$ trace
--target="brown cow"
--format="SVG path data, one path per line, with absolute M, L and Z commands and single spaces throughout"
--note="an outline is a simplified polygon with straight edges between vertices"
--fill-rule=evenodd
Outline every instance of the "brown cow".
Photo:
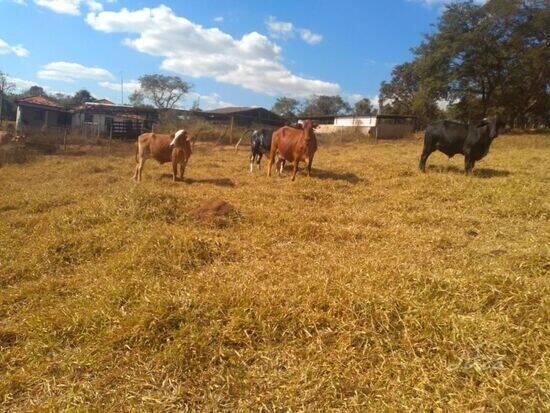
M 148 150 L 152 158 L 156 160 L 161 164 L 168 162 L 172 162 L 173 174 L 173 180 L 177 181 L 178 163 L 180 166 L 180 179 L 183 180 L 184 173 L 186 165 L 192 153 L 191 146 L 191 138 L 185 130 L 180 130 L 173 134 L 169 135 L 165 134 L 147 133 L 143 134 L 138 137 L 137 145 L 136 160 L 137 164 L 133 178 L 137 181 L 141 181 L 141 176 L 146 156 L 146 151 Z
M 314 130 L 314 126 L 310 120 L 306 120 L 303 124 L 302 128 L 294 128 L 287 126 L 282 127 L 273 133 L 268 171 L 268 176 L 271 176 L 272 165 L 276 155 L 280 156 L 276 166 L 279 174 L 281 173 L 283 162 L 286 161 L 293 163 L 293 170 L 292 181 L 294 181 L 298 168 L 299 162 L 307 160 L 307 170 L 308 176 L 310 176 L 313 159 L 317 148 L 317 142 Z

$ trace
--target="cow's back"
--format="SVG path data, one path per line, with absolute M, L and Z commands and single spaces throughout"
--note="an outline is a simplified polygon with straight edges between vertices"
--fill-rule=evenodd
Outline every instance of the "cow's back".
M 429 125 L 426 129 L 425 136 L 425 142 L 449 156 L 452 156 L 458 153 L 463 153 L 464 144 L 468 135 L 468 126 L 464 124 L 451 121 L 445 120 L 443 121 L 439 121 Z

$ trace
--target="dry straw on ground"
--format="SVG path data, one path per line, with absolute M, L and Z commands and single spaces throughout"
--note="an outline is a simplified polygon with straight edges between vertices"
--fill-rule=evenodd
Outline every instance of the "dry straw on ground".
M 132 183 L 133 148 L 117 147 L 113 154 L 57 155 L 41 157 L 28 164 L 4 166 L 0 171 L 0 410 L 14 412 L 38 410 L 147 411 L 366 411 L 485 411 L 548 411 L 548 302 L 550 183 L 550 142 L 547 136 L 505 136 L 497 139 L 486 159 L 478 164 L 472 177 L 462 175 L 462 159 L 433 154 L 426 175 L 416 172 L 420 141 L 356 143 L 320 147 L 311 180 L 300 174 L 294 184 L 287 177 L 267 179 L 262 173 L 248 174 L 247 152 L 198 145 L 187 169 L 185 183 L 172 183 L 169 167 L 147 162 L 142 184 Z M 195 218 L 193 213 L 205 200 L 222 199 L 234 207 L 234 216 L 218 226 Z

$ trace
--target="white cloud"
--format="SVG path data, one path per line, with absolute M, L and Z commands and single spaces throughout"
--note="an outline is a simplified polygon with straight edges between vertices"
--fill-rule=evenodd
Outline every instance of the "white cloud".
M 27 6 L 27 4 L 26 0 L 12 0 L 13 3 L 25 6 Z
M 38 77 L 42 79 L 49 79 L 69 82 L 73 82 L 76 80 L 111 80 L 115 78 L 110 72 L 105 69 L 94 67 L 86 67 L 77 63 L 58 61 L 60 62 L 54 62 L 44 65 L 38 73 Z
M 224 21 L 224 17 L 223 16 L 219 16 L 217 17 L 216 17 L 212 20 L 214 20 L 214 22 L 220 23 Z
M 359 101 L 365 98 L 368 98 L 374 108 L 379 108 L 379 96 L 377 95 L 371 96 L 360 94 L 347 94 L 345 96 L 349 102 L 353 105 Z
M 139 89 L 140 89 L 140 84 L 139 82 L 135 80 L 131 80 L 123 83 L 124 91 L 126 93 L 131 93 Z M 112 90 L 117 91 L 117 92 L 121 90 L 121 83 L 119 82 L 101 81 L 103 82 L 99 82 L 99 85 L 104 88 Z
M 76 15 L 80 15 L 81 9 L 82 4 L 86 4 L 89 10 L 94 12 L 98 12 L 103 10 L 103 4 L 96 0 L 34 0 L 35 4 L 39 6 L 47 8 L 57 13 L 64 14 Z M 109 3 L 113 3 L 113 0 L 104 0 Z M 19 0 L 23 2 L 19 4 L 24 4 L 25 0 Z
M 277 21 L 275 17 L 271 16 L 265 21 L 270 37 L 277 39 L 281 39 L 285 40 L 294 37 L 295 29 L 293 23 L 287 22 Z
M 31 86 L 38 85 L 36 82 L 26 80 L 18 78 L 16 78 L 8 76 L 7 78 L 9 82 L 15 84 L 15 88 L 21 91 L 30 88 Z
M 52 10 L 57 13 L 76 15 L 80 15 L 80 6 L 81 0 L 34 0 L 36 4 L 42 7 L 48 8 Z
M 323 39 L 322 35 L 315 33 L 308 29 L 300 28 L 296 28 L 293 23 L 289 22 L 278 21 L 275 17 L 271 16 L 265 21 L 270 37 L 276 39 L 288 40 L 298 34 L 302 40 L 311 45 L 319 44 Z
M 300 29 L 299 31 L 301 39 L 303 40 L 307 43 L 311 45 L 314 45 L 319 43 L 322 41 L 323 37 L 322 35 L 314 33 L 307 29 Z
M 223 101 L 219 95 L 215 93 L 210 95 L 201 95 L 198 93 L 192 92 L 186 95 L 186 101 L 191 104 L 187 105 L 190 106 L 196 101 L 199 100 L 199 105 L 202 110 L 210 110 L 224 107 L 233 106 L 238 106 L 232 103 Z
M 0 38 L 0 55 L 9 54 L 13 53 L 14 54 L 19 57 L 25 57 L 29 55 L 30 54 L 28 50 L 26 49 L 21 45 L 17 45 L 13 46 L 8 44 L 7 42 Z
M 221 82 L 238 85 L 256 92 L 271 95 L 281 94 L 300 97 L 315 94 L 335 95 L 341 90 L 338 84 L 312 79 L 308 79 L 295 75 L 282 64 L 281 48 L 266 37 L 256 32 L 247 33 L 238 40 L 216 28 L 205 28 L 177 15 L 167 6 L 162 5 L 155 8 L 146 8 L 134 11 L 124 8 L 117 12 L 106 11 L 97 13 L 88 13 L 87 23 L 96 30 L 108 33 L 131 33 L 137 36 L 125 39 L 124 44 L 138 51 L 163 58 L 161 69 L 194 77 L 209 77 Z

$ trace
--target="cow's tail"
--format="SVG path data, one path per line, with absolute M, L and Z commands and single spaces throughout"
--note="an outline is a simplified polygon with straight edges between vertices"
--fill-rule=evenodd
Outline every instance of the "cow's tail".
M 135 159 L 136 163 L 139 163 L 138 157 L 139 151 L 139 138 L 137 142 L 136 143 Z
M 245 131 L 235 146 L 235 150 L 238 151 L 238 148 L 242 140 L 246 137 L 248 133 L 251 133 L 255 131 L 253 129 L 249 129 Z

